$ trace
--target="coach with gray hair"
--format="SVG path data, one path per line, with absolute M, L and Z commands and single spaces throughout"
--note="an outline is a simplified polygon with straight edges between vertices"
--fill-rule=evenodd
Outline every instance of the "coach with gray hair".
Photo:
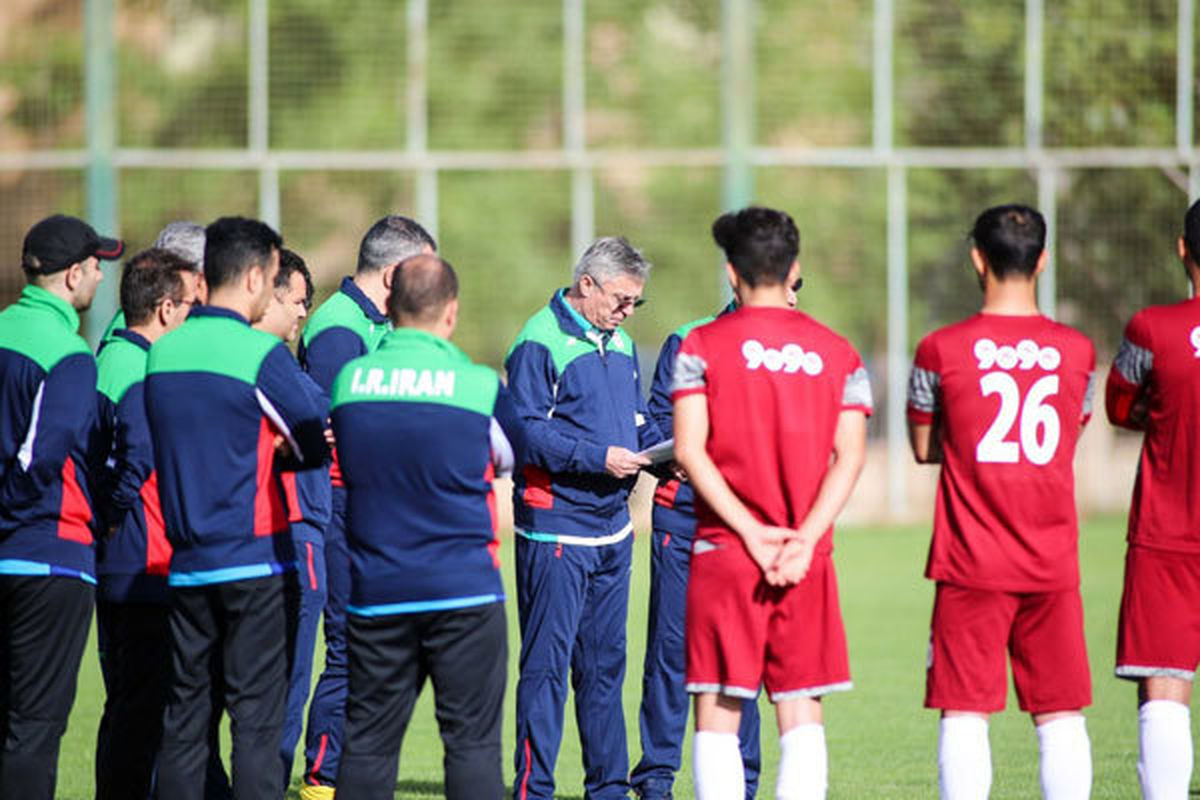
M 593 243 L 575 265 L 573 285 L 558 291 L 524 326 L 506 359 L 509 387 L 527 429 L 527 456 L 513 480 L 518 603 L 522 642 L 516 704 L 517 730 L 514 795 L 519 800 L 554 797 L 554 767 L 561 738 L 568 668 L 572 671 L 588 798 L 626 798 L 629 789 L 622 688 L 625 668 L 626 624 L 632 544 L 628 497 L 639 470 L 650 462 L 636 453 L 664 438 L 645 408 L 634 342 L 618 328 L 638 308 L 651 264 L 623 237 L 605 237 Z

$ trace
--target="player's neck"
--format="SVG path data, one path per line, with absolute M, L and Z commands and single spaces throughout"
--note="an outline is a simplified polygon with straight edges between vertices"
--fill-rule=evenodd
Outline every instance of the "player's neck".
M 995 279 L 989 274 L 985 280 L 983 301 L 981 313 L 1014 316 L 1035 316 L 1041 314 L 1036 297 L 1036 284 L 1035 280 L 1012 279 L 1001 281 Z
M 767 307 L 790 308 L 788 301 L 786 285 L 782 284 L 766 286 L 751 287 L 741 284 L 736 290 L 739 307 Z

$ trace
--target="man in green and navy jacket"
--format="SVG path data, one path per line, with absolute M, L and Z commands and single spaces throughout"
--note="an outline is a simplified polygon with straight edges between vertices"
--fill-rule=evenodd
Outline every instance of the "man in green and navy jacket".
M 437 244 L 421 225 L 405 216 L 390 215 L 375 222 L 361 240 L 355 275 L 344 278 L 339 289 L 314 312 L 303 332 L 298 354 L 302 366 L 328 396 L 336 376 L 348 361 L 374 351 L 391 326 L 384 312 L 393 271 L 400 262 L 414 255 L 434 253 Z M 350 590 L 350 568 L 345 536 L 346 495 L 336 450 L 330 472 L 332 487 L 332 515 L 324 534 L 327 597 L 324 612 L 325 664 L 309 705 L 305 752 L 306 764 L 301 800 L 326 800 L 333 797 L 333 787 L 339 766 L 347 684 L 346 636 L 346 607 Z
M 392 798 L 401 741 L 416 699 L 427 676 L 432 680 L 445 753 L 445 796 L 451 800 L 500 800 L 504 795 L 500 747 L 507 653 L 504 595 L 499 570 L 496 506 L 491 481 L 497 470 L 509 471 L 522 447 L 522 427 L 508 393 L 493 370 L 473 363 L 448 340 L 457 322 L 457 280 L 452 266 L 434 256 L 422 255 L 404 261 L 396 269 L 389 300 L 390 316 L 396 325 L 374 353 L 349 362 L 335 381 L 332 416 L 348 492 L 352 585 L 348 626 L 350 689 L 337 795 L 360 798 Z
M 221 681 L 230 718 L 234 720 L 232 760 L 234 797 L 279 797 L 283 791 L 278 752 L 288 679 L 289 648 L 294 630 L 296 560 L 278 466 L 302 469 L 317 466 L 327 458 L 323 410 L 306 389 L 294 358 L 278 337 L 249 327 L 266 312 L 279 266 L 280 236 L 263 223 L 241 218 L 221 218 L 207 227 L 205 257 L 210 304 L 193 308 L 186 322 L 151 346 L 145 383 L 146 409 L 152 437 L 164 519 L 173 550 L 168 578 L 173 672 L 158 768 L 158 796 L 193 800 L 203 798 L 212 673 Z M 213 653 L 221 654 L 213 670 Z
M 0 703 L 5 734 L 0 754 L 0 796 L 37 800 L 53 799 L 59 746 L 74 697 L 76 680 L 92 612 L 94 578 L 94 521 L 89 470 L 95 463 L 97 365 L 86 343 L 78 334 L 79 312 L 88 308 L 102 277 L 98 259 L 118 259 L 124 247 L 120 241 L 98 236 L 91 226 L 74 217 L 55 215 L 35 224 L 25 237 L 21 264 L 28 282 L 18 301 L 0 313 L 0 681 L 6 687 Z
M 506 359 L 509 386 L 527 429 L 527 456 L 514 480 L 518 608 L 522 634 L 521 668 L 516 701 L 517 731 L 515 794 L 519 800 L 554 796 L 554 766 L 561 737 L 568 668 L 572 670 L 588 798 L 626 798 L 630 787 L 621 692 L 625 666 L 625 634 L 632 546 L 628 496 L 639 470 L 650 462 L 636 453 L 664 438 L 646 409 L 634 344 L 618 327 L 638 307 L 650 264 L 623 238 L 602 238 L 589 247 L 575 267 L 575 284 L 552 295 L 549 304 L 527 322 Z
M 196 299 L 193 283 L 185 279 L 192 266 L 166 250 L 150 249 L 131 258 L 124 269 L 119 290 L 125 326 L 115 330 L 97 357 L 99 384 L 99 444 L 107 458 L 99 476 L 96 503 L 102 531 L 97 543 L 97 628 L 106 698 L 97 741 L 95 773 L 97 800 L 149 796 L 162 730 L 162 718 L 171 671 L 167 597 L 167 576 L 171 553 L 160 504 L 153 449 L 144 403 L 144 379 L 150 345 L 160 337 L 182 324 Z

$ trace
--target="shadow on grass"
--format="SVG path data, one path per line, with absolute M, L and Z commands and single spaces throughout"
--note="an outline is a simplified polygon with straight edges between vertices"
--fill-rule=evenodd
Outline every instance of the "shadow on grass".
M 410 780 L 397 780 L 395 787 L 397 798 L 417 798 L 421 797 L 440 798 L 444 797 L 444 783 L 432 781 L 408 779 Z M 584 800 L 583 794 L 555 794 L 555 800 Z
M 435 781 L 409 779 L 407 780 L 398 780 L 395 785 L 395 790 L 397 798 L 444 798 L 444 783 Z M 291 785 L 285 794 L 286 800 L 298 800 L 300 785 Z M 555 794 L 555 800 L 584 800 L 583 794 Z
M 444 798 L 444 783 L 433 781 L 408 779 L 410 780 L 398 780 L 395 785 L 395 790 L 397 798 Z M 555 800 L 583 800 L 583 794 L 555 794 Z M 287 800 L 299 800 L 299 786 L 293 785 L 287 790 L 286 795 Z

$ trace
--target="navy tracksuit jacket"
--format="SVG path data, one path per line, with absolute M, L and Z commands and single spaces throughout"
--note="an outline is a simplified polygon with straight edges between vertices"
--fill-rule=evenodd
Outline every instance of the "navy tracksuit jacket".
M 94 584 L 93 518 L 89 469 L 95 459 L 97 369 L 87 343 L 77 334 L 78 314 L 69 304 L 42 288 L 26 285 L 18 301 L 0 313 L 0 472 L 0 575 L 67 575 Z

